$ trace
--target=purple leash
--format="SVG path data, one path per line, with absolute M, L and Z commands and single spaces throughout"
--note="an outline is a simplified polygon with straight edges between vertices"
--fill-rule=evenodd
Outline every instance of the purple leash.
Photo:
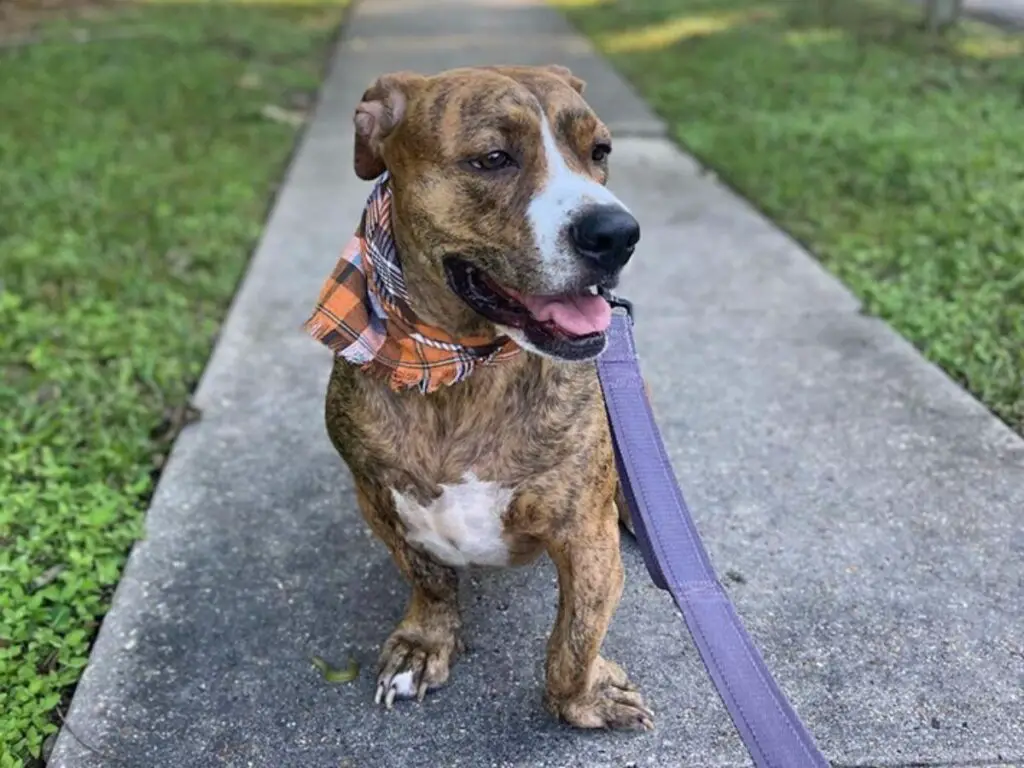
M 597 364 L 610 424 L 619 474 L 645 564 L 656 586 L 669 591 L 678 605 L 709 674 L 757 768 L 828 768 L 829 764 L 775 682 L 717 578 L 678 485 L 647 398 L 632 332 L 632 310 L 628 302 L 606 295 L 613 305 L 626 308 L 629 314 L 614 313 L 608 336 L 608 345 Z

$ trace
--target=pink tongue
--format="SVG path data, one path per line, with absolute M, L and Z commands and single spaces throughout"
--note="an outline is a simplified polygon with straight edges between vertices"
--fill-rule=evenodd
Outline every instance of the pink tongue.
M 521 300 L 536 320 L 543 322 L 551 322 L 570 335 L 581 336 L 605 331 L 611 323 L 611 307 L 603 297 L 596 295 L 582 294 L 580 295 L 546 296 L 524 296 Z

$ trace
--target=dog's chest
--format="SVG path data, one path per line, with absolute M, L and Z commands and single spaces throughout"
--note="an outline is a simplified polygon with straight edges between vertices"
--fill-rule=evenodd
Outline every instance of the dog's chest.
M 426 396 L 413 392 L 394 393 L 385 384 L 346 367 L 337 366 L 328 399 L 328 429 L 335 444 L 357 478 L 386 492 L 405 539 L 441 562 L 453 565 L 503 565 L 524 562 L 537 549 L 538 497 L 550 496 L 554 487 L 575 481 L 601 435 L 603 412 L 595 373 L 586 367 L 552 366 L 540 359 L 524 359 L 477 371 L 465 382 Z
M 406 539 L 412 544 L 426 550 L 437 559 L 452 566 L 479 565 L 501 566 L 509 563 L 509 551 L 503 537 L 502 517 L 513 497 L 513 490 L 494 482 L 481 481 L 471 472 L 465 475 L 459 483 L 442 485 L 440 495 L 430 502 L 421 503 L 411 496 L 392 490 L 396 511 L 406 528 Z

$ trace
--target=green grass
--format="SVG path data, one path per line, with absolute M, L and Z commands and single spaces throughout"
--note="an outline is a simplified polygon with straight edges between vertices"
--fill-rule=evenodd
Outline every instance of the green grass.
M 971 23 L 943 38 L 931 37 L 915 26 L 921 12 L 908 3 L 865 0 L 560 0 L 571 19 L 598 44 L 668 121 L 676 138 L 801 241 L 862 298 L 868 310 L 884 318 L 1019 432 L 1024 430 L 1024 36 L 1014 37 Z
M 265 104 L 293 109 L 314 95 L 327 47 L 342 13 L 339 1 L 315 3 L 261 4 L 204 3 L 126 6 L 82 25 L 92 42 L 65 24 L 48 28 L 42 44 L 0 51 L 0 429 L 0 768 L 34 765 L 46 735 L 56 730 L 60 705 L 86 662 L 89 646 L 141 521 L 155 477 L 261 227 L 268 201 L 294 143 L 296 126 L 260 116 Z

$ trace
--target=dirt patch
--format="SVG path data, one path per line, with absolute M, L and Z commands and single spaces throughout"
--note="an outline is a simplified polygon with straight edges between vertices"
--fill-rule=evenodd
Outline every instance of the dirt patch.
M 92 16 L 116 6 L 124 4 L 123 0 L 0 0 L 0 44 L 31 39 L 35 30 L 42 23 L 58 19 L 72 20 Z

